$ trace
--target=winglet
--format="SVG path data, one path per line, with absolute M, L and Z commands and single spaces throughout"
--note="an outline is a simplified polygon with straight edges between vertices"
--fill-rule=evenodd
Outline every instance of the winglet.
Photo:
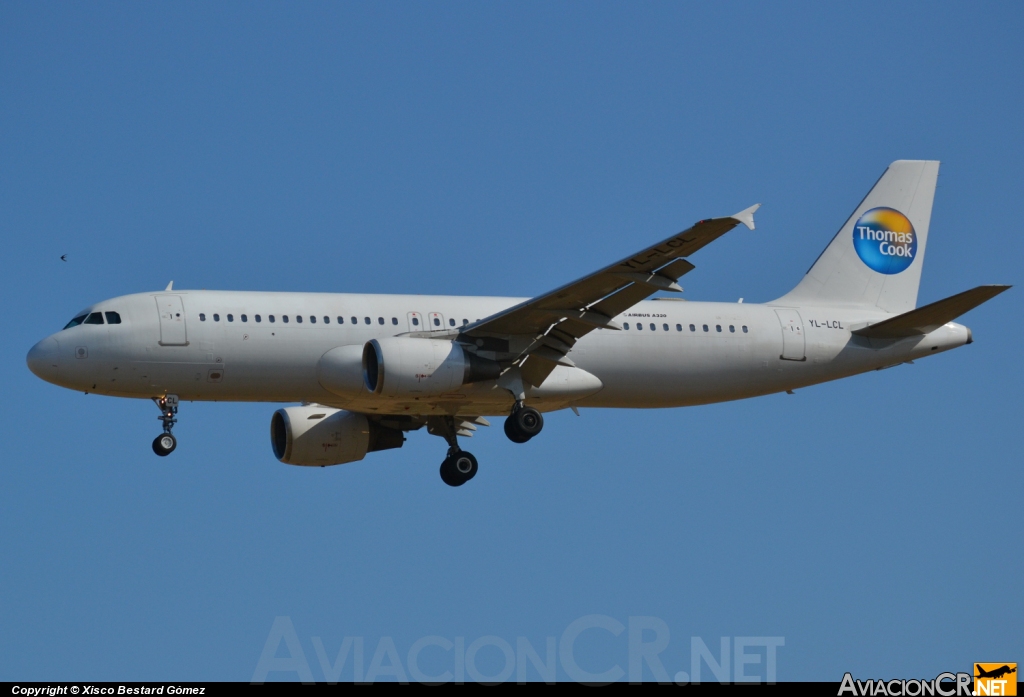
M 744 224 L 751 230 L 755 229 L 753 214 L 762 204 L 756 204 L 742 211 L 731 216 L 730 217 Z
M 173 280 L 171 280 L 165 289 L 165 293 L 167 291 L 172 291 L 173 289 Z

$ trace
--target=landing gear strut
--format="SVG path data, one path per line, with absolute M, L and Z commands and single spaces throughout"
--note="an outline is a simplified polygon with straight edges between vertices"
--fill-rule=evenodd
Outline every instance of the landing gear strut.
M 444 437 L 449 446 L 447 456 L 440 466 L 440 477 L 448 486 L 457 487 L 465 483 L 474 477 L 478 470 L 478 462 L 472 454 L 460 448 L 457 441 L 457 431 L 454 417 L 447 416 L 439 418 L 428 425 L 428 432 Z
M 508 438 L 516 443 L 525 443 L 541 432 L 543 425 L 543 418 L 540 412 L 535 408 L 526 406 L 521 402 L 517 402 L 504 424 L 504 429 Z
M 154 439 L 152 447 L 155 454 L 162 457 L 170 454 L 176 447 L 176 439 L 172 433 L 172 428 L 177 421 L 176 416 L 178 409 L 178 395 L 167 395 L 162 398 L 152 398 L 161 411 L 161 415 L 157 418 L 163 423 L 163 433 Z

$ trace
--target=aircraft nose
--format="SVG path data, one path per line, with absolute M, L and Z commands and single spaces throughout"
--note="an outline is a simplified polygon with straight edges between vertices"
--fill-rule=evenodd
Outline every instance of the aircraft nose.
M 54 382 L 57 378 L 59 370 L 59 343 L 52 337 L 47 337 L 32 347 L 28 353 L 26 360 L 29 369 L 38 377 L 49 382 Z

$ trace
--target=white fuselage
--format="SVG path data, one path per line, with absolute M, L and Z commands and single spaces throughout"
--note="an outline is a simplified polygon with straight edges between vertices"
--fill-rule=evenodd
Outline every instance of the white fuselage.
M 181 400 L 311 402 L 373 414 L 507 414 L 513 402 L 511 394 L 491 381 L 472 384 L 439 396 L 389 399 L 362 390 L 342 397 L 323 388 L 317 375 L 321 356 L 339 346 L 362 346 L 370 340 L 423 331 L 449 332 L 521 302 L 520 298 L 203 291 L 171 291 L 123 296 L 95 304 L 88 312 L 118 312 L 121 324 L 82 324 L 60 331 L 36 345 L 29 354 L 29 365 L 40 377 L 67 388 L 114 396 L 148 398 L 177 394 Z M 896 364 L 970 343 L 970 332 L 960 324 L 949 323 L 925 336 L 875 342 L 852 335 L 850 331 L 892 315 L 855 308 L 695 302 L 660 299 L 642 302 L 614 319 L 624 330 L 599 329 L 583 337 L 568 355 L 577 367 L 601 381 L 599 387 L 578 393 L 539 390 L 530 402 L 540 410 L 579 407 L 655 408 L 703 404 L 745 398 L 797 388 Z M 180 301 L 180 318 L 166 315 L 167 311 Z

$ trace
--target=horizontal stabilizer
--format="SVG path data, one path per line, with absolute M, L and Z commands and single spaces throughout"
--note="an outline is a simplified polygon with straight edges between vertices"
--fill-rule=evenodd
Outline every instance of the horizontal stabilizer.
M 1010 288 L 1010 285 L 986 285 L 975 288 L 855 331 L 853 334 L 869 338 L 888 338 L 892 339 L 926 334 L 953 320 Z

